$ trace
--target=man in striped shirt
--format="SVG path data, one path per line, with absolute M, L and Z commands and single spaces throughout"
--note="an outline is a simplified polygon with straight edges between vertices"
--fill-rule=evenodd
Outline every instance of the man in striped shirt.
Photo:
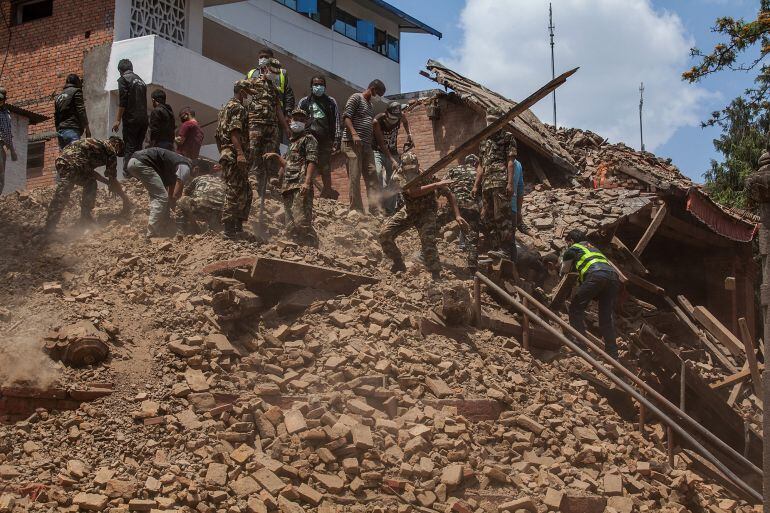
M 343 114 L 345 128 L 342 138 L 342 149 L 346 156 L 349 181 L 349 203 L 351 209 L 363 211 L 363 206 L 360 187 L 360 180 L 363 175 L 366 187 L 369 213 L 377 213 L 381 211 L 381 187 L 377 179 L 376 168 L 373 150 L 373 124 L 374 114 L 373 103 L 381 98 L 385 93 L 386 89 L 384 83 L 377 79 L 371 82 L 366 90 L 351 95 L 346 104 Z

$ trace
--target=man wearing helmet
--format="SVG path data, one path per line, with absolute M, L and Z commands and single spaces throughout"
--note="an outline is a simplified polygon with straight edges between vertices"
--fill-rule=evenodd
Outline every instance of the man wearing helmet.
M 451 184 L 451 180 L 438 181 L 433 177 L 422 178 L 408 188 L 404 188 L 408 182 L 419 175 L 419 163 L 415 154 L 411 151 L 407 151 L 402 156 L 401 166 L 393 176 L 393 181 L 401 188 L 405 203 L 393 216 L 387 219 L 378 237 L 384 254 L 392 260 L 391 272 L 402 272 L 406 270 L 403 257 L 394 239 L 412 227 L 416 228 L 420 238 L 423 260 L 434 280 L 440 279 L 440 262 L 436 245 L 438 235 L 437 216 L 437 193 L 446 194 L 455 214 L 455 219 L 463 229 L 467 229 L 468 225 L 461 215 L 453 194 L 445 188 Z

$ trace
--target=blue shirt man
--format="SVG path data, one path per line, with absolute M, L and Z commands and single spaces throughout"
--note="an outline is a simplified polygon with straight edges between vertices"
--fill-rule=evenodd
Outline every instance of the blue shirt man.
M 514 175 L 513 180 L 514 188 L 511 203 L 511 209 L 514 214 L 517 214 L 519 210 L 519 206 L 521 202 L 520 199 L 523 199 L 524 191 L 523 167 L 518 160 L 514 160 Z

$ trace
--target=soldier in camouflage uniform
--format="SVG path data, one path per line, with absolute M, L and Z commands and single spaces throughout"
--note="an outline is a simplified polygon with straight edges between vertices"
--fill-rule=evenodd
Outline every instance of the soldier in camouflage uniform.
M 123 209 L 126 213 L 130 208 L 130 204 L 117 179 L 117 164 L 116 157 L 123 156 L 124 148 L 123 140 L 118 137 L 112 136 L 107 141 L 93 138 L 87 138 L 76 141 L 67 146 L 56 160 L 55 164 L 59 180 L 47 212 L 45 231 L 50 233 L 54 230 L 59 221 L 74 186 L 78 185 L 84 187 L 80 203 L 81 213 L 81 221 L 94 222 L 92 211 L 96 203 L 97 181 L 109 185 L 110 190 L 120 196 L 123 200 Z M 94 170 L 101 166 L 105 166 L 104 178 Z
M 512 260 L 511 246 L 514 240 L 515 227 L 510 204 L 513 191 L 514 161 L 517 155 L 517 145 L 512 133 L 503 128 L 480 143 L 480 171 L 477 175 L 472 195 L 476 197 L 480 188 L 482 193 L 482 207 L 481 216 L 484 227 L 489 235 L 491 250 L 488 254 L 508 260 Z M 487 111 L 486 120 L 489 126 L 501 117 L 503 113 L 499 108 L 493 107 Z
M 253 197 L 253 193 L 248 178 L 246 163 L 247 112 L 243 104 L 246 94 L 242 85 L 236 83 L 234 87 L 234 97 L 223 106 L 218 115 L 218 122 L 215 137 L 220 156 L 220 162 L 223 178 L 226 185 L 226 192 L 222 210 L 222 221 L 225 231 L 225 236 L 232 238 L 239 236 L 243 231 L 243 222 L 248 219 Z
M 468 225 L 461 216 L 453 194 L 444 188 L 452 183 L 451 180 L 437 181 L 433 176 L 422 178 L 405 190 L 404 185 L 419 174 L 419 163 L 413 152 L 407 151 L 402 156 L 401 167 L 393 174 L 392 181 L 402 190 L 404 203 L 394 215 L 387 219 L 378 237 L 384 254 L 393 261 L 391 272 L 398 272 L 406 270 L 402 255 L 394 240 L 411 227 L 417 228 L 422 248 L 422 259 L 434 280 L 440 278 L 440 262 L 436 245 L 438 235 L 437 214 L 437 195 L 438 191 L 448 198 L 455 214 L 455 218 L 463 229 L 467 229 Z
M 249 164 L 249 174 L 257 180 L 259 194 L 264 190 L 269 173 L 268 164 L 263 161 L 263 154 L 277 152 L 280 128 L 289 133 L 288 127 L 280 103 L 279 93 L 275 85 L 274 78 L 276 74 L 280 72 L 280 65 L 276 59 L 270 59 L 267 65 L 261 68 L 259 74 L 237 82 L 252 97 L 248 107 L 248 133 L 250 159 Z
M 298 242 L 316 246 L 318 242 L 318 237 L 312 226 L 313 210 L 313 180 L 318 164 L 318 144 L 314 135 L 307 129 L 309 125 L 309 116 L 304 110 L 297 108 L 292 113 L 290 126 L 291 136 L 289 146 L 285 157 L 281 157 L 276 153 L 269 153 L 265 155 L 265 159 L 275 159 L 280 162 L 281 168 L 282 194 L 286 219 L 286 232 Z
M 206 174 L 195 178 L 185 186 L 182 197 L 177 202 L 175 219 L 178 233 L 194 234 L 200 232 L 199 221 L 205 222 L 209 230 L 216 230 L 220 228 L 220 218 L 225 201 L 226 186 L 221 176 L 210 174 Z
M 475 154 L 470 154 L 464 160 L 464 165 L 451 168 L 445 178 L 454 182 L 447 188 L 455 197 L 461 216 L 468 224 L 469 228 L 461 233 L 465 238 L 465 247 L 467 254 L 468 271 L 475 272 L 477 267 L 480 224 L 480 212 L 479 203 L 472 193 L 476 178 L 476 172 L 479 160 Z M 454 218 L 454 212 L 449 208 L 444 208 L 439 217 L 439 226 L 445 225 Z

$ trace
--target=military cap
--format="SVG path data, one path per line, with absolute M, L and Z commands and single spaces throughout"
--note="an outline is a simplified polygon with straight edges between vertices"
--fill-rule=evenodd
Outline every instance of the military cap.
M 300 115 L 305 117 L 309 117 L 309 114 L 304 110 L 296 106 L 290 114 L 291 116 Z
M 479 160 L 479 157 L 475 154 L 471 154 L 467 155 L 464 160 L 465 164 L 473 165 L 478 164 Z
M 410 151 L 406 151 L 408 152 L 403 153 L 401 157 L 401 164 L 402 168 L 408 168 L 417 167 L 419 164 L 417 157 L 414 152 Z
M 402 112 L 402 104 L 396 101 L 392 101 L 394 102 L 390 102 L 386 110 L 388 113 L 401 116 Z

